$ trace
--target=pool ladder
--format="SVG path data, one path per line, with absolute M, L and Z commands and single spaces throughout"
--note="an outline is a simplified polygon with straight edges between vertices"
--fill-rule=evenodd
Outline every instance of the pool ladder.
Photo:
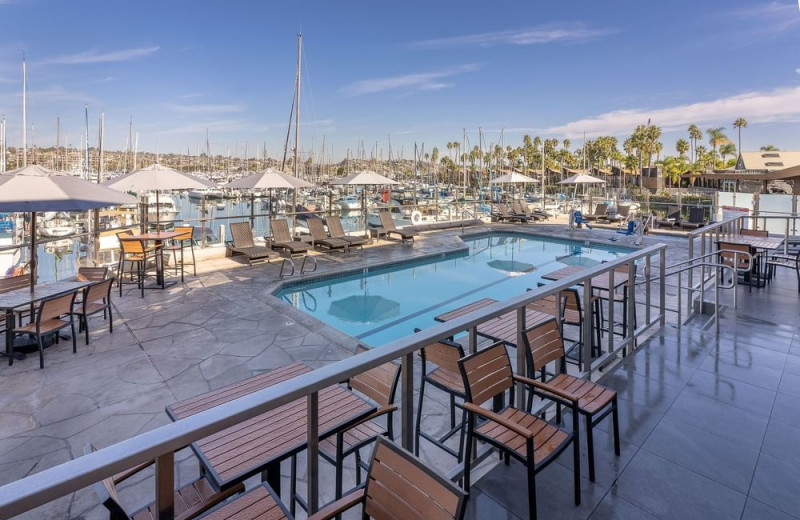
M 290 258 L 283 258 L 279 275 L 281 278 L 294 276 L 295 272 L 295 266 L 294 261 Z M 300 275 L 305 274 L 308 272 L 315 272 L 317 269 L 317 263 L 316 259 L 308 255 L 305 255 L 301 264 L 300 271 Z M 285 273 L 285 269 L 287 264 L 291 270 L 288 274 Z M 305 269 L 309 260 L 312 268 L 309 270 Z

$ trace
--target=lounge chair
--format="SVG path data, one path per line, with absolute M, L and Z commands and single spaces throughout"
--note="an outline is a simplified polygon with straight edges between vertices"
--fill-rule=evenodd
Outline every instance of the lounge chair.
M 345 240 L 349 243 L 350 247 L 357 246 L 363 249 L 363 245 L 368 241 L 362 237 L 347 235 L 344 231 L 340 218 L 331 216 L 326 219 L 326 223 L 331 237 Z
M 515 215 L 519 215 L 524 216 L 530 220 L 535 220 L 537 221 L 543 219 L 538 214 L 531 212 L 531 211 L 526 203 L 515 201 L 512 206 L 512 210 Z
M 387 238 L 387 239 L 393 234 L 398 235 L 403 243 L 407 240 L 414 242 L 414 239 L 418 234 L 412 230 L 401 229 L 397 229 L 389 211 L 380 211 L 379 214 L 383 231 Z
M 248 259 L 249 264 L 252 265 L 254 261 L 261 260 L 269 261 L 280 256 L 277 252 L 268 247 L 255 245 L 252 230 L 248 223 L 231 223 L 230 227 L 232 238 L 227 244 L 226 256 L 232 256 L 235 254 L 245 255 Z
M 336 250 L 347 251 L 350 245 L 348 241 L 342 239 L 329 237 L 326 232 L 323 225 L 322 219 L 318 218 L 310 218 L 306 220 L 312 240 L 311 241 L 312 248 L 319 246 L 331 252 Z
M 671 229 L 680 224 L 681 211 L 679 206 L 669 206 L 667 210 L 666 217 L 662 219 L 656 219 L 655 222 L 656 227 L 667 227 Z
M 622 224 L 627 222 L 631 219 L 630 209 L 630 205 L 619 205 L 615 214 L 611 215 L 607 215 L 606 219 L 610 221 Z
M 606 218 L 608 206 L 604 203 L 596 204 L 595 210 L 593 214 L 589 214 L 583 215 L 584 219 L 592 221 Z
M 705 219 L 705 208 L 701 207 L 692 207 L 689 211 L 689 220 L 684 222 L 680 222 L 679 225 L 681 229 L 697 229 L 706 225 L 708 223 Z
M 291 256 L 307 254 L 312 247 L 311 244 L 293 240 L 290 232 L 287 221 L 283 219 L 271 219 L 270 223 L 271 241 L 270 246 L 275 249 L 283 251 L 287 253 Z
M 526 223 L 530 220 L 526 216 L 522 215 L 514 215 L 510 213 L 506 204 L 502 203 L 498 203 L 497 208 L 499 213 L 497 217 L 500 222 L 506 221 L 515 222 Z

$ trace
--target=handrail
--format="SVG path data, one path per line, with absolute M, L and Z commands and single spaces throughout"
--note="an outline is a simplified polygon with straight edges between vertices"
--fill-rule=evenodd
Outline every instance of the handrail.
M 476 348 L 477 328 L 480 323 L 514 311 L 522 322 L 518 324 L 518 335 L 524 334 L 519 325 L 524 324 L 526 305 L 542 298 L 553 295 L 607 272 L 613 283 L 615 267 L 627 266 L 629 275 L 635 272 L 635 261 L 645 259 L 649 264 L 651 256 L 657 255 L 661 263 L 661 279 L 660 314 L 652 321 L 635 330 L 632 320 L 628 321 L 628 336 L 616 351 L 609 347 L 609 355 L 634 345 L 638 334 L 656 323 L 664 324 L 663 264 L 667 245 L 655 244 L 548 284 L 449 321 L 392 341 L 382 346 L 323 367 L 216 407 L 145 433 L 6 485 L 0 488 L 0 517 L 5 518 L 18 514 L 90 485 L 116 473 L 154 459 L 164 462 L 156 465 L 156 472 L 162 475 L 171 474 L 172 454 L 198 440 L 300 398 L 309 399 L 309 410 L 315 410 L 319 391 L 379 365 L 403 357 L 403 384 L 401 418 L 402 444 L 409 449 L 413 444 L 413 354 L 429 344 L 446 338 L 465 330 L 470 331 L 470 349 Z M 165 517 L 171 518 L 172 492 L 157 486 L 156 502 L 164 501 Z M 317 436 L 310 435 L 308 462 L 311 476 L 316 474 Z M 591 349 L 591 324 L 588 320 L 588 334 L 585 329 L 584 348 Z M 519 371 L 524 374 L 524 348 L 517 350 Z M 591 295 L 592 283 L 584 283 L 584 294 Z M 636 304 L 632 293 L 627 302 L 630 310 Z M 316 422 L 309 420 L 309 432 L 316 432 Z M 587 306 L 585 319 L 591 320 L 591 306 Z M 597 363 L 608 363 L 604 356 Z M 613 321 L 612 309 L 608 318 Z

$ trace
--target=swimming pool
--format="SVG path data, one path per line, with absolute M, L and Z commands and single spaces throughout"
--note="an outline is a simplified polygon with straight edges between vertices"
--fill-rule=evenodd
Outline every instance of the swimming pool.
M 407 262 L 345 276 L 333 277 L 286 286 L 275 295 L 298 309 L 370 346 L 378 346 L 413 332 L 415 328 L 425 328 L 435 324 L 433 317 L 485 297 L 501 300 L 520 294 L 542 282 L 542 275 L 569 265 L 591 266 L 623 256 L 633 250 L 624 247 L 594 244 L 511 233 L 493 233 L 488 235 L 464 238 L 467 250 L 430 259 Z

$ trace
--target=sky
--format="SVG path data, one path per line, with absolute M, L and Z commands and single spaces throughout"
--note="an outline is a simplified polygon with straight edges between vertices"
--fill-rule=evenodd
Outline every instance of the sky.
M 80 0 L 0 0 L 0 116 L 7 118 L 9 147 L 22 145 L 22 54 L 27 62 L 29 144 L 45 147 L 55 144 L 57 116 L 61 121 L 61 142 L 77 145 L 85 131 L 85 108 L 88 104 L 90 144 L 96 145 L 100 112 L 105 112 L 105 149 L 126 149 L 130 119 L 141 151 L 194 153 L 204 149 L 207 129 L 212 153 L 256 157 L 256 149 L 266 147 L 269 156 L 282 155 L 295 81 L 298 31 L 303 33 L 304 58 L 301 103 L 301 150 L 319 155 L 324 139 L 326 155 L 337 161 L 363 144 L 368 156 L 375 146 L 386 159 L 391 145 L 395 157 L 412 158 L 414 144 L 446 154 L 446 142 L 461 141 L 466 130 L 469 148 L 477 144 L 480 128 L 485 144 L 521 145 L 523 135 L 572 140 L 574 149 L 584 136 L 615 135 L 622 139 L 648 120 L 662 128 L 665 153 L 674 153 L 675 142 L 692 122 L 702 129 L 721 126 L 736 143 L 732 121 L 741 115 L 750 123 L 741 135 L 745 151 L 771 143 L 782 149 L 800 149 L 800 11 L 797 0 L 602 0 L 575 0 L 558 2 L 445 0 L 392 2 L 369 0 L 260 2 L 187 0 L 119 2 Z

